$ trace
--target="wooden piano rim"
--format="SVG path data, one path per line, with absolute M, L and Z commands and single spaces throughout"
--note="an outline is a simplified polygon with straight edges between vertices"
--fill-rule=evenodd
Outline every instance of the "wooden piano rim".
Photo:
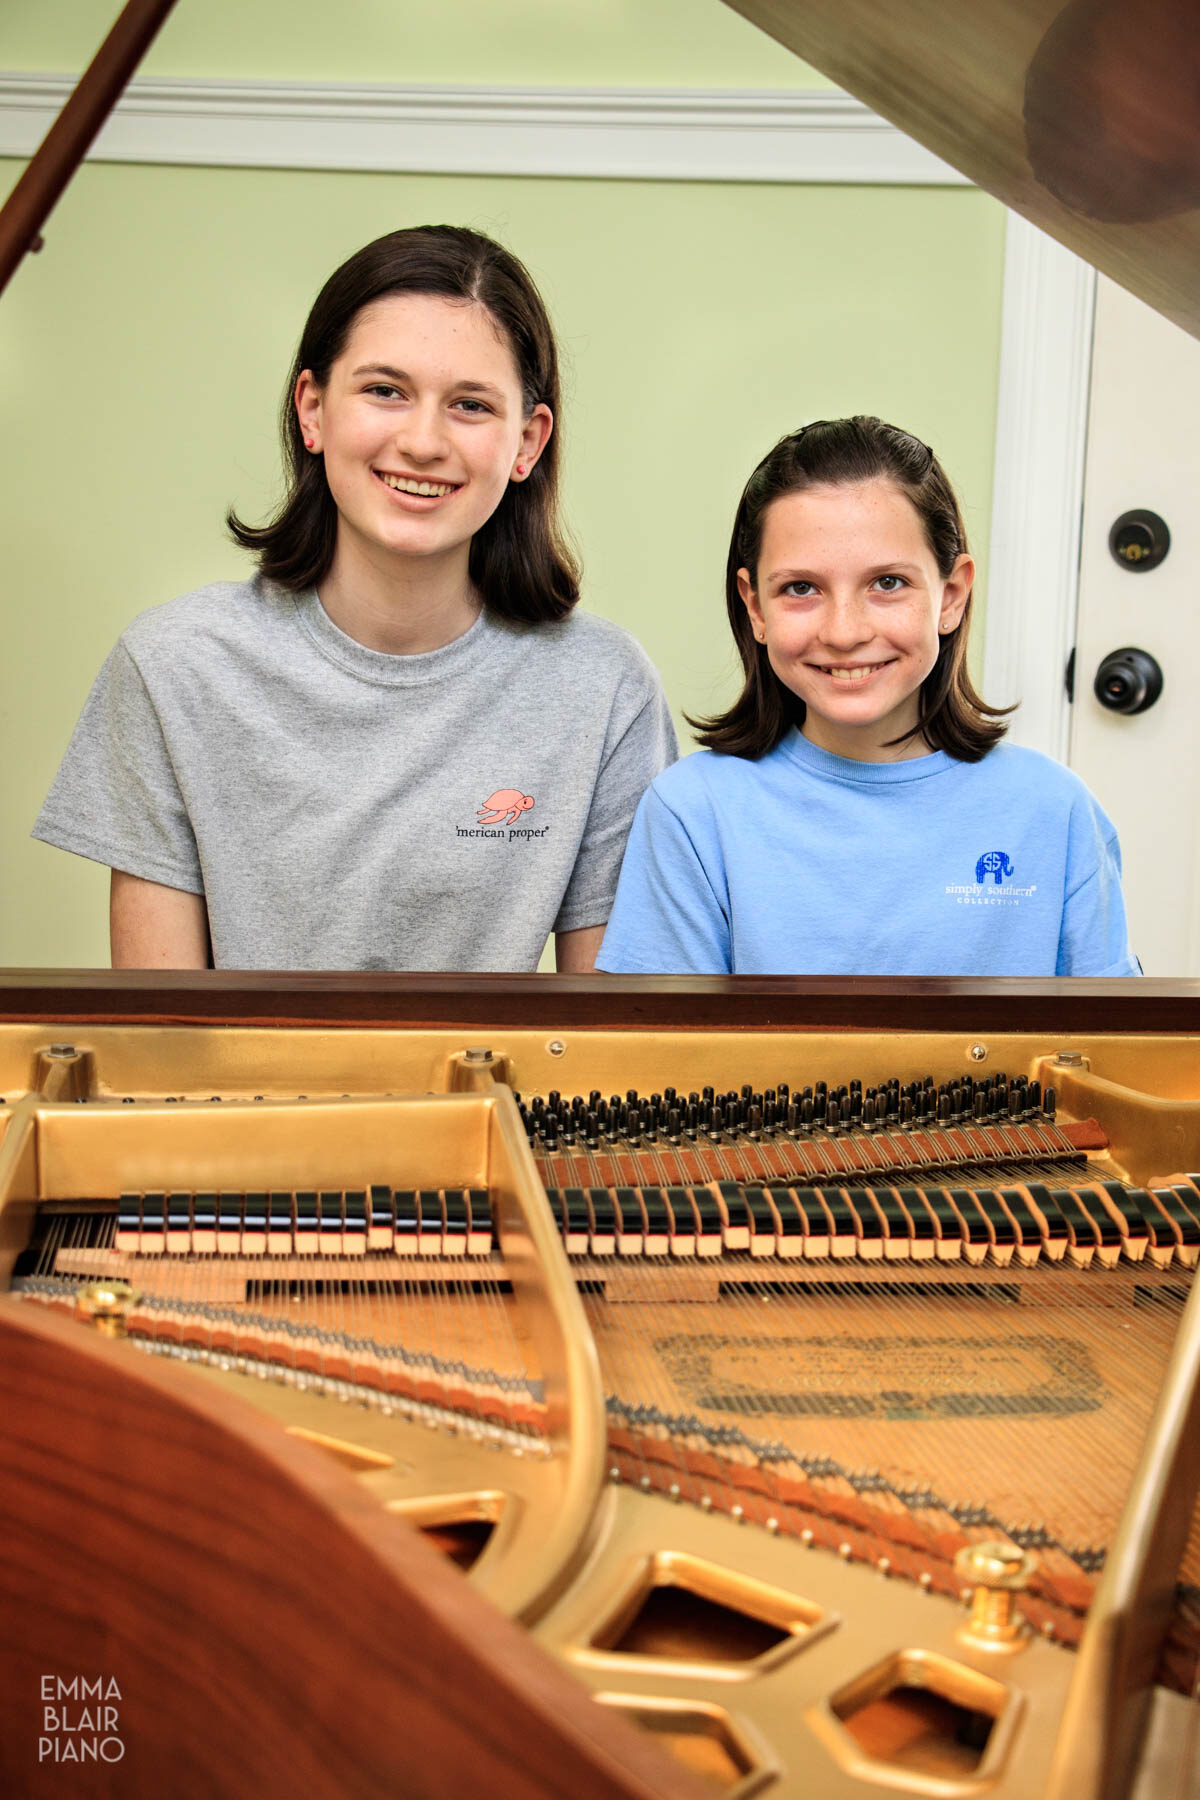
M 1200 1033 L 1200 981 L 1147 979 L 1069 980 L 755 976 L 575 976 L 425 973 L 42 970 L 0 970 L 0 1022 L 199 1024 L 393 1028 L 544 1025 L 547 1029 L 712 1030 L 751 1027 L 759 1031 L 835 1029 L 1136 1033 Z
M 0 1771 L 27 1775 L 21 1752 L 37 1753 L 36 1676 L 42 1671 L 136 1674 L 120 1700 L 130 1751 L 120 1779 L 131 1800 L 163 1793 L 260 1795 L 303 1749 L 313 1751 L 298 1791 L 326 1800 L 346 1794 L 499 1792 L 521 1800 L 571 1793 L 581 1800 L 702 1800 L 708 1791 L 631 1724 L 596 1705 L 573 1677 L 479 1595 L 401 1518 L 382 1512 L 345 1469 L 292 1436 L 265 1432 L 253 1410 L 223 1392 L 176 1381 L 174 1372 L 52 1314 L 0 1305 L 0 1395 L 9 1428 L 5 1529 L 51 1552 L 37 1589 L 0 1597 L 37 1615 L 0 1645 Z M 194 1637 L 183 1680 L 171 1660 L 180 1607 Z M 268 1516 L 290 1573 L 263 1553 Z M 197 1505 L 196 1469 L 209 1470 L 214 1503 Z M 16 1564 L 1 1572 L 13 1588 L 31 1587 Z M 107 1579 L 97 1579 L 94 1545 L 103 1544 Z M 232 1682 L 234 1669 L 268 1678 Z

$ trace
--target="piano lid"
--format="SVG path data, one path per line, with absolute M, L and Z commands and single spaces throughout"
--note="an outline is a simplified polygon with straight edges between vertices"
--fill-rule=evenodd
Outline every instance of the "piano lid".
M 923 0 L 727 0 L 734 9 L 1010 206 L 1190 332 L 1200 337 L 1200 5 L 1197 0 Z

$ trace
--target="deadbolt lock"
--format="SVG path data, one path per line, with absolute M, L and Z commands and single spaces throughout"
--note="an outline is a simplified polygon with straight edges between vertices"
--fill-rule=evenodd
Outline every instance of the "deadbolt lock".
M 1124 513 L 1114 522 L 1109 535 L 1109 549 L 1115 561 L 1123 568 L 1136 572 L 1144 572 L 1157 566 L 1165 559 L 1170 547 L 1170 532 L 1165 522 L 1160 516 L 1146 508 L 1138 508 Z

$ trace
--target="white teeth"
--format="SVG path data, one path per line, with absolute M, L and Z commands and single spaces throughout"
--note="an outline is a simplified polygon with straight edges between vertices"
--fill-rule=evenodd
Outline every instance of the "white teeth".
M 441 484 L 422 481 L 381 473 L 380 477 L 385 484 L 395 490 L 426 497 L 441 497 L 455 490 L 453 484 Z
M 831 666 L 826 671 L 834 680 L 844 683 L 850 683 L 863 680 L 877 668 L 884 665 L 861 665 L 852 667 L 841 667 Z

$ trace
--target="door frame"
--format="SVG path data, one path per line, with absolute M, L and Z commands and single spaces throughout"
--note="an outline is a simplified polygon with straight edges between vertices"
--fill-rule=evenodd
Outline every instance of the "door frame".
M 1010 724 L 1009 740 L 1069 761 L 1071 711 L 1064 675 L 1076 632 L 1097 271 L 1011 210 L 1007 220 L 1002 330 L 982 686 L 985 697 L 994 704 L 1021 703 Z

